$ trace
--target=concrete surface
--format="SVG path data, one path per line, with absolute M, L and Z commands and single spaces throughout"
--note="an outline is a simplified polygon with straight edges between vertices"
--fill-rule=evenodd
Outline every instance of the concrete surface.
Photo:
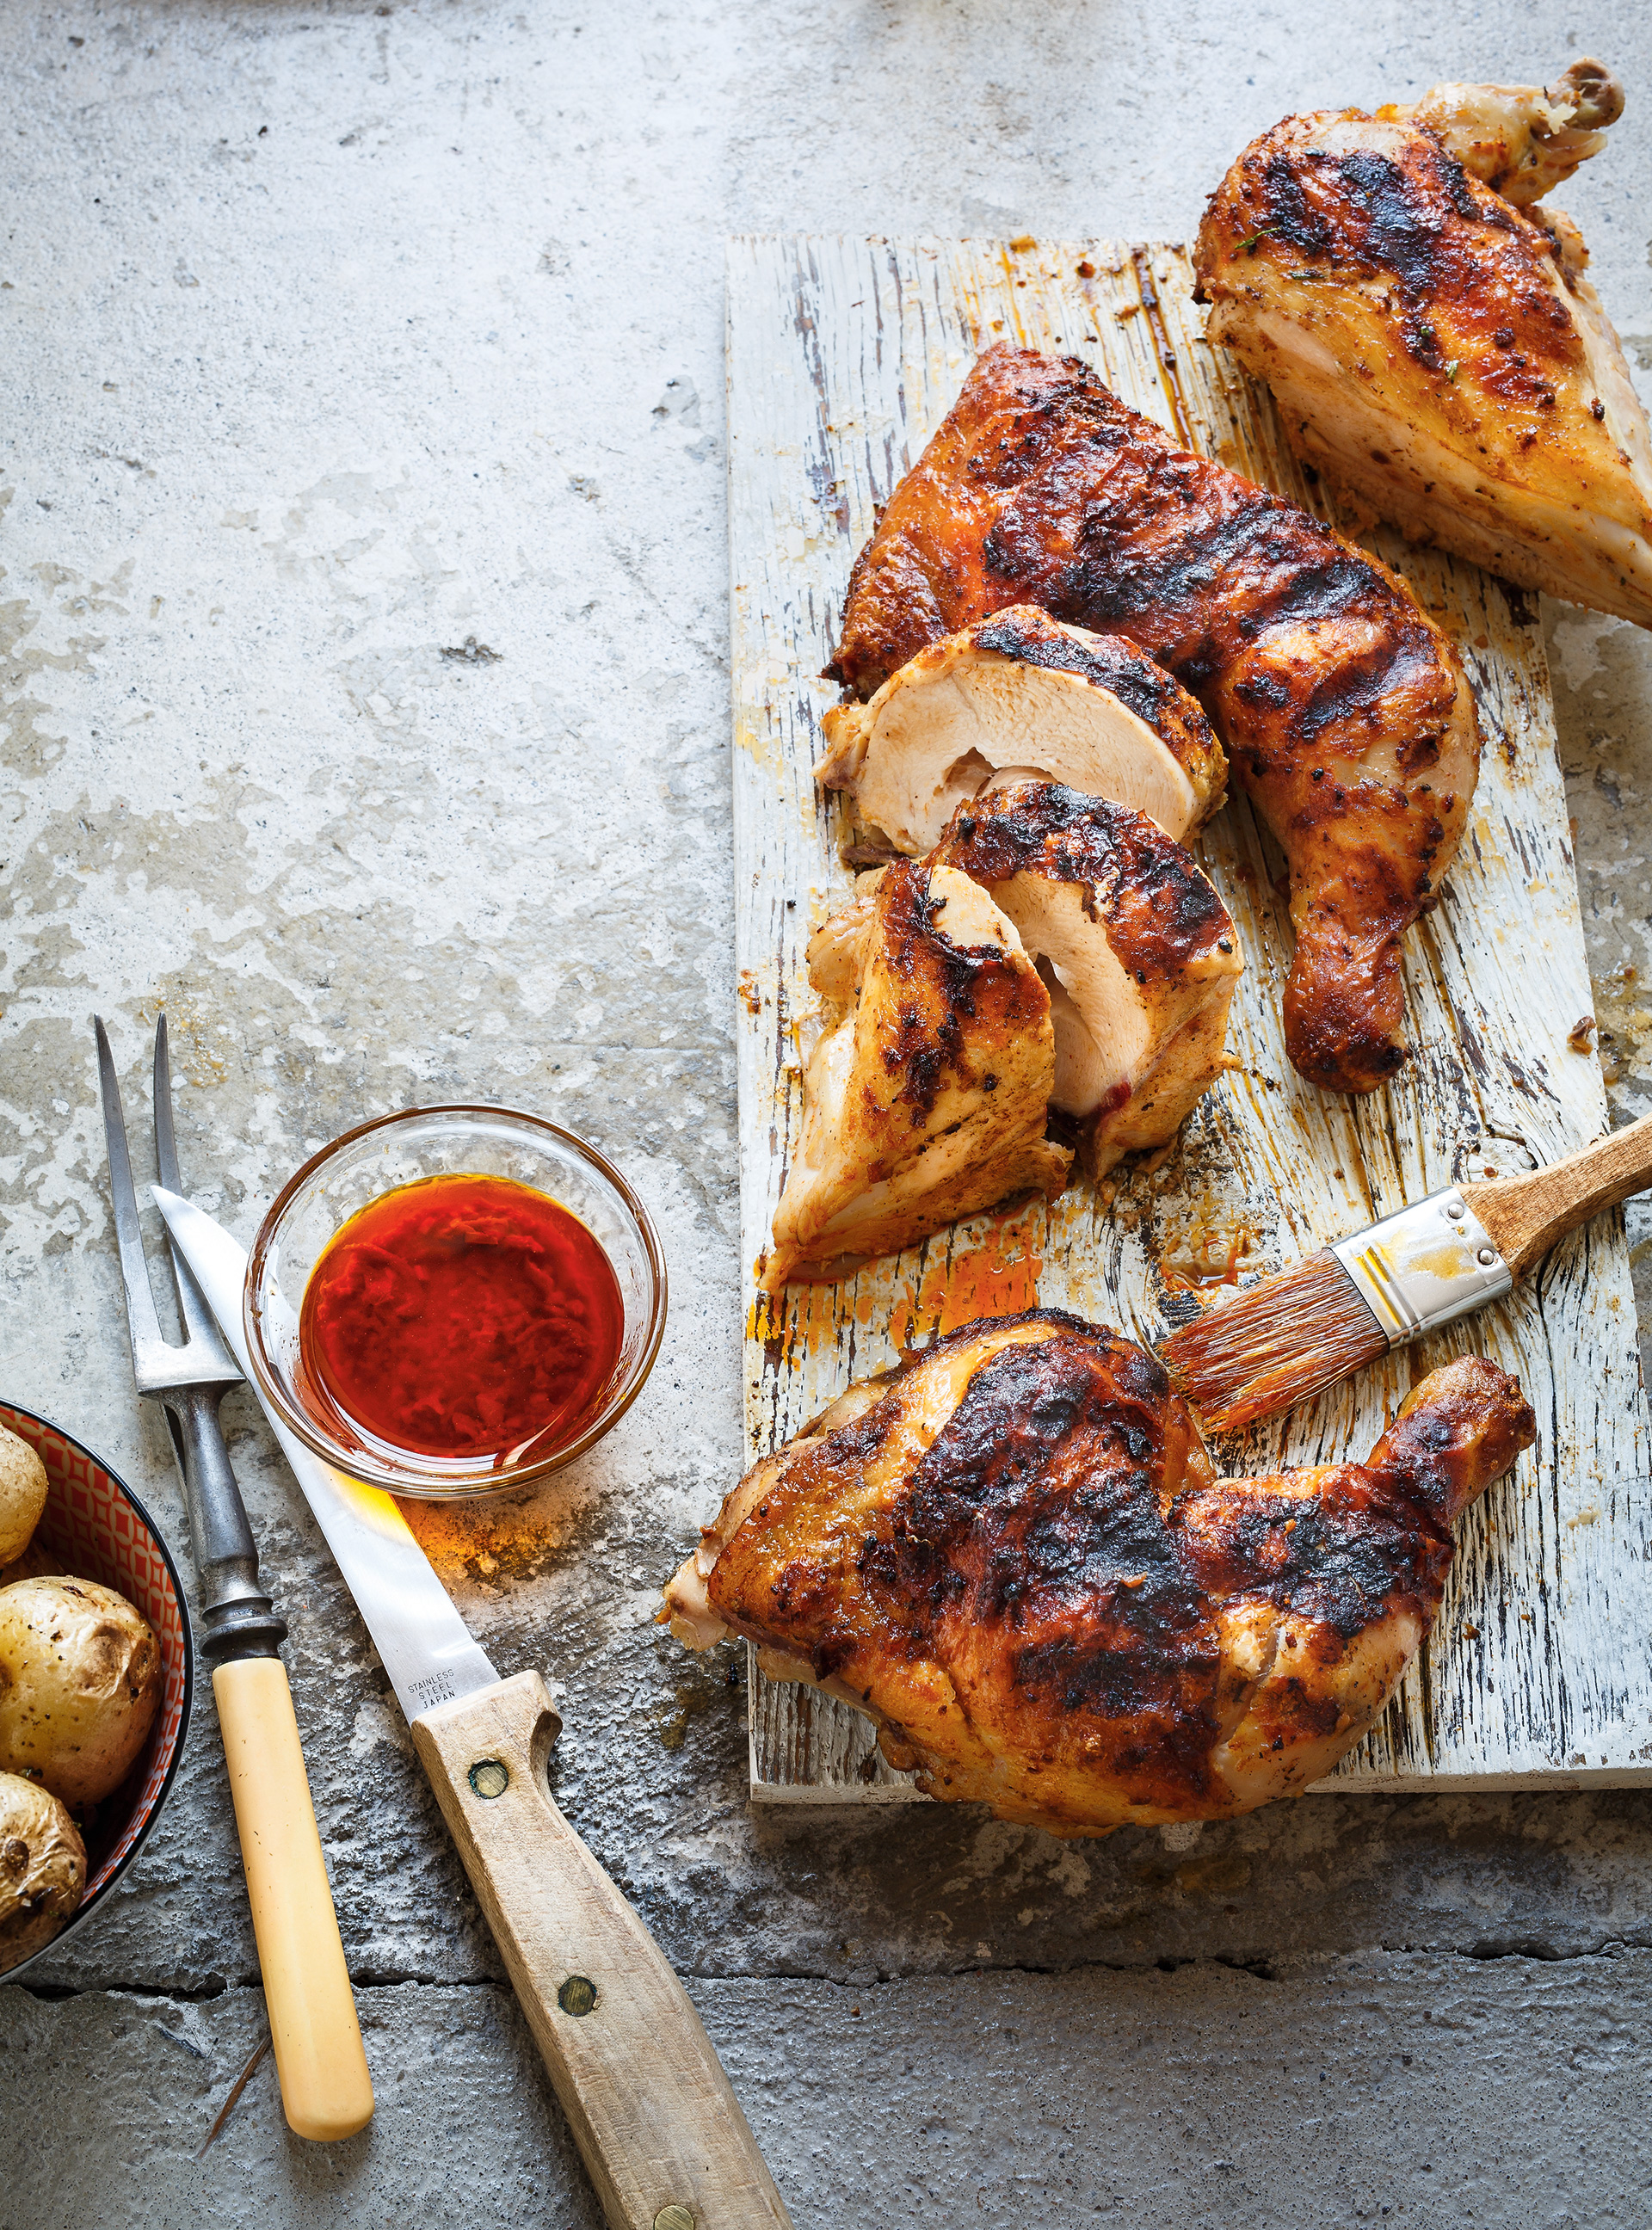
M 984 1973 L 853 1988 L 815 1980 L 734 1978 L 695 1983 L 694 1994 L 800 2223 L 822 2220 L 873 2230 L 965 2219 L 1002 2230 L 1065 2220 L 1126 2224 L 1138 2230 L 1401 2221 L 1433 2229 L 1520 2221 L 1577 2227 L 1643 2221 L 1652 2203 L 1652 2148 L 1642 2109 L 1652 1953 L 1623 1950 L 1554 1963 L 1381 1952 L 1284 1963 L 1270 1975 L 1195 1963 L 1170 1972 Z M 100 2184 L 90 2187 L 81 2155 L 48 2150 L 28 2181 L 35 2221 L 138 2220 L 516 2230 L 525 2221 L 601 2230 L 601 2220 L 560 2117 L 540 2085 L 517 2079 L 532 2046 L 508 1988 L 401 1983 L 364 1994 L 364 2034 L 380 2082 L 371 2131 L 336 2147 L 298 2145 L 286 2131 L 268 2058 L 206 2160 L 195 2157 L 223 2086 L 262 2032 L 259 1994 L 243 1987 L 188 2005 L 118 1995 L 23 2005 L 6 2023 L 0 2080 L 95 2085 L 116 2052 L 145 2066 L 144 2082 L 103 2110 Z
M 689 1663 L 649 1624 L 659 1585 L 738 1465 L 734 1103 L 721 439 L 721 237 L 741 228 L 1176 233 L 1243 139 L 1294 107 L 1398 96 L 1446 76 L 1533 77 L 1591 49 L 1629 69 L 1633 104 L 1606 157 L 1566 195 L 1642 375 L 1652 371 L 1652 99 L 1642 6 L 1371 8 L 963 4 L 8 4 L 4 23 L 2 537 L 0 1388 L 106 1452 L 182 1539 L 166 1440 L 132 1399 L 119 1323 L 88 1015 L 104 1012 L 132 1095 L 157 1003 L 172 1017 L 185 1176 L 245 1237 L 302 1155 L 370 1112 L 466 1093 L 533 1105 L 583 1128 L 627 1167 L 659 1215 L 674 1272 L 668 1344 L 644 1400 L 584 1466 L 540 1494 L 416 1522 L 500 1666 L 545 1667 L 565 1712 L 558 1794 L 691 1982 L 798 2222 L 1586 2223 L 1644 2220 L 1652 1798 L 1632 1795 L 1308 1801 L 1227 1827 L 1069 1847 L 958 1811 L 841 1820 L 749 1812 L 737 1660 Z M 261 2028 L 256 1971 L 209 1699 L 166 1816 L 100 1926 L 0 1997 L 0 2227 L 594 2222 L 590 2200 L 378 1665 L 283 1468 L 242 1397 L 233 1448 L 293 1637 L 288 1657 L 382 2106 L 362 2138 L 327 2150 L 286 2133 L 267 2060 L 201 2166 L 193 2159 Z M 1652 1103 L 1646 799 L 1652 790 L 1652 640 L 1558 605 L 1548 612 L 1600 1009 L 1621 1116 Z

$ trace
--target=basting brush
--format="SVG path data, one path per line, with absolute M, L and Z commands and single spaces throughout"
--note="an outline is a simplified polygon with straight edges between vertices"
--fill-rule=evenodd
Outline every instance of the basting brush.
M 1545 1170 L 1448 1188 L 1330 1246 L 1156 1343 L 1157 1351 L 1210 1432 L 1235 1429 L 1294 1406 L 1391 1350 L 1500 1299 L 1567 1233 L 1652 1184 L 1652 1116 L 1648 1116 Z

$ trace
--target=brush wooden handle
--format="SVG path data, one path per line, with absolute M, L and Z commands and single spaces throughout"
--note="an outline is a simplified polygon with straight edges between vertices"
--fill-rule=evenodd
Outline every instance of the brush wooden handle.
M 560 1724 L 539 1673 L 526 1672 L 423 1715 L 412 1723 L 412 1738 L 490 1925 L 612 2230 L 790 2230 L 789 2217 L 697 2013 L 645 1925 L 562 1815 L 547 1792 L 546 1762 Z
M 1470 1183 L 1460 1189 L 1518 1278 L 1547 1254 L 1558 1241 L 1589 1219 L 1652 1186 L 1652 1115 L 1611 1133 L 1553 1165 L 1515 1177 Z
M 303 2138 L 333 2143 L 358 2133 L 373 2114 L 374 2097 L 316 1823 L 286 1669 L 274 1656 L 229 1660 L 214 1670 L 213 1679 L 284 2111 L 290 2127 Z

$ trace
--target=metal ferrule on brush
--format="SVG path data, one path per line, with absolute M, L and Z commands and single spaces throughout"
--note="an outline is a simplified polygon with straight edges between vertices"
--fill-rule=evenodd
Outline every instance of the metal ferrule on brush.
M 1329 1248 L 1352 1281 L 1391 1346 L 1403 1344 L 1507 1294 L 1513 1287 L 1513 1272 L 1459 1189 L 1446 1189 L 1397 1212 Z

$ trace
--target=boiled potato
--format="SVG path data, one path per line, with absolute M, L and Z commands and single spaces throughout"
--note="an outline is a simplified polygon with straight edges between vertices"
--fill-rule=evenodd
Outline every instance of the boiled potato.
M 0 1425 L 0 1568 L 22 1556 L 45 1508 L 48 1483 L 45 1468 L 34 1447 L 9 1429 Z
M 0 1773 L 0 1975 L 42 1949 L 74 1914 L 81 1901 L 86 1878 L 86 1854 L 81 1837 L 63 1805 L 46 1789 L 13 1773 Z
M 165 1669 L 154 1633 L 133 1607 L 120 1595 L 88 1580 L 39 1576 L 0 1588 L 0 1771 L 33 1771 L 53 1794 L 72 1808 L 99 1801 L 118 1787 L 137 1758 L 157 1714 Z

